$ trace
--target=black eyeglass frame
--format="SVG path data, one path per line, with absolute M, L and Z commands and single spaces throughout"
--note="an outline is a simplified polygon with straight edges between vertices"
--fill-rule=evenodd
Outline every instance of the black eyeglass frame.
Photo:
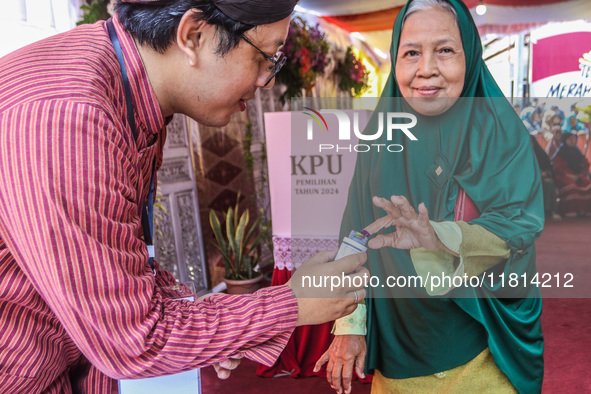
M 283 52 L 279 51 L 274 56 L 270 56 L 259 48 L 249 40 L 246 36 L 242 35 L 241 38 L 253 47 L 263 55 L 265 59 L 273 64 L 273 70 L 270 76 L 263 87 L 266 87 L 277 74 L 286 62 L 287 58 Z

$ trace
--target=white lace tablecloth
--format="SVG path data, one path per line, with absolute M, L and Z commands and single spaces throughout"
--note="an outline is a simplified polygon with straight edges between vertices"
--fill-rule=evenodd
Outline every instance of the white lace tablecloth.
M 319 252 L 326 250 L 334 250 L 338 248 L 338 237 L 287 237 L 273 236 L 275 268 L 280 270 L 287 269 L 291 271 L 295 270 L 304 262 Z

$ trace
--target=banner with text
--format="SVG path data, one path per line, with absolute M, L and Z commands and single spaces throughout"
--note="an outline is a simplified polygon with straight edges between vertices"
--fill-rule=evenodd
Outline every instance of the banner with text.
M 538 32 L 532 32 L 531 84 L 530 97 L 576 98 L 591 97 L 591 22 L 577 27 L 578 31 L 566 31 L 558 33 L 554 30 L 545 29 Z

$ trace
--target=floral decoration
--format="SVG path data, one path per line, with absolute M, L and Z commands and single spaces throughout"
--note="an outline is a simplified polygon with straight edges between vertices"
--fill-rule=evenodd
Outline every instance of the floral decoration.
M 368 77 L 368 72 L 360 59 L 357 58 L 354 53 L 351 46 L 349 46 L 346 51 L 344 59 L 338 61 L 335 72 L 338 82 L 338 87 L 340 90 L 349 92 L 354 96 L 358 96 L 365 92 L 369 86 L 367 85 Z
M 326 67 L 329 62 L 328 58 L 330 47 L 325 35 L 318 29 L 318 25 L 314 26 L 310 26 L 302 17 L 297 17 L 291 20 L 287 38 L 282 51 L 286 54 L 287 60 L 282 70 L 278 73 L 276 78 L 278 83 L 286 85 L 287 89 L 280 98 L 283 103 L 287 98 L 302 96 L 302 91 L 309 92 L 315 84 L 317 76 L 323 74 Z

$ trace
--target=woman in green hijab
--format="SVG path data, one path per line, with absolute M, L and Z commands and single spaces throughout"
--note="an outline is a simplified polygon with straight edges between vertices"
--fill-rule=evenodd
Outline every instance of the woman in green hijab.
M 540 392 L 543 374 L 543 339 L 540 320 L 541 302 L 539 289 L 533 283 L 536 278 L 534 241 L 540 236 L 544 221 L 540 177 L 526 129 L 494 81 L 483 60 L 479 35 L 468 10 L 460 0 L 410 0 L 400 13 L 395 23 L 392 45 L 392 71 L 379 104 L 365 132 L 372 133 L 384 112 L 407 112 L 417 116 L 417 125 L 410 130 L 419 141 L 410 141 L 401 133 L 375 142 L 404 145 L 403 152 L 359 153 L 341 228 L 341 236 L 366 226 L 369 233 L 382 232 L 369 242 L 368 264 L 371 274 L 385 282 L 386 278 L 421 278 L 427 281 L 422 286 L 398 286 L 370 286 L 365 305 L 361 304 L 353 315 L 336 321 L 335 341 L 317 363 L 316 368 L 327 362 L 328 381 L 339 392 L 350 392 L 351 371 L 354 367 L 358 375 L 374 373 L 372 392 Z M 462 279 L 441 283 L 433 282 L 433 276 Z

